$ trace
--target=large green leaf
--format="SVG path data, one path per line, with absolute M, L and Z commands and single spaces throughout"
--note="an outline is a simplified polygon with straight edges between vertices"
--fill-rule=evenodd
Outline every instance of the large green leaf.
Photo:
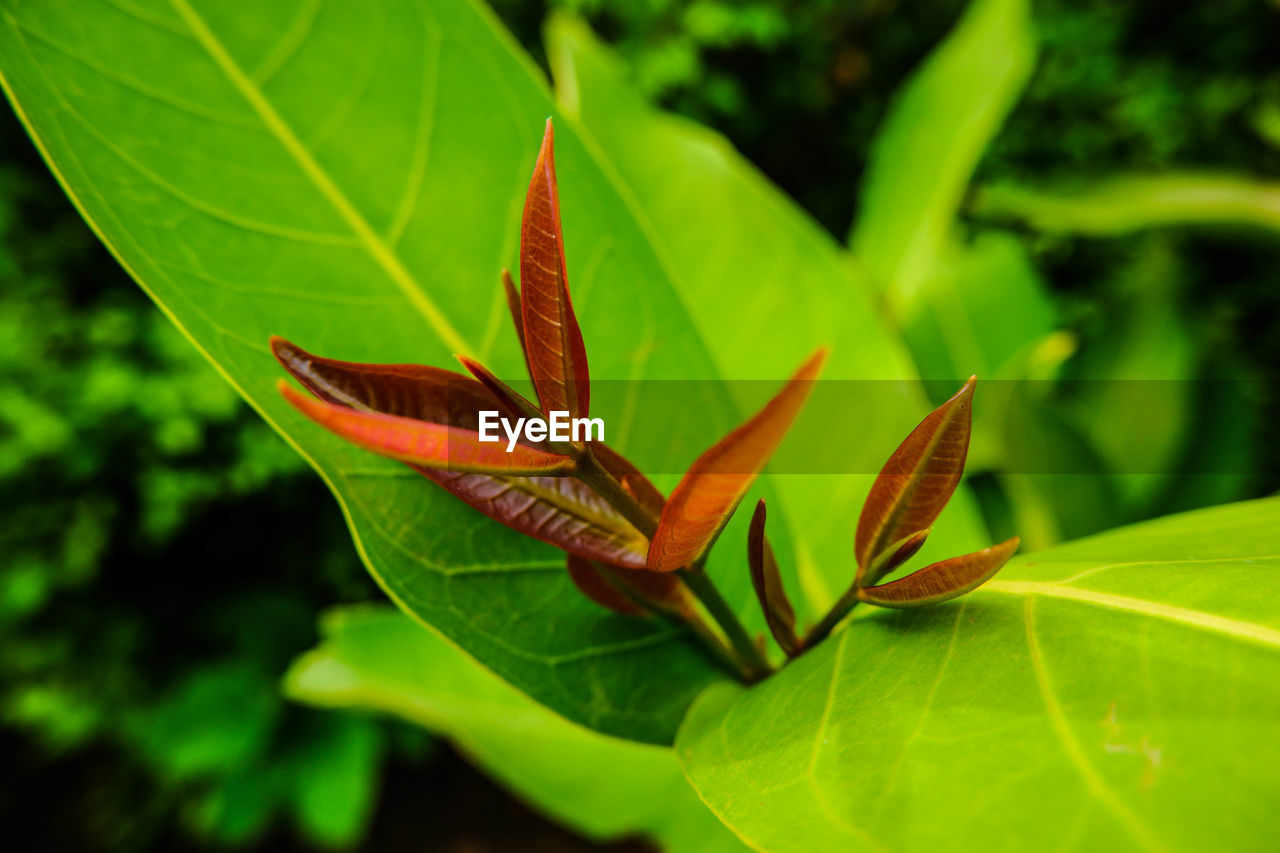
M 899 614 L 869 613 L 756 689 L 713 686 L 698 700 L 681 730 L 677 748 L 698 792 L 726 823 L 761 850 L 865 849 L 1141 849 L 1271 849 L 1280 830 L 1280 715 L 1280 500 L 1275 498 L 1164 518 L 1038 553 L 1009 565 L 997 580 L 950 606 Z
M 669 629 L 611 617 L 572 591 L 555 552 L 496 527 L 407 470 L 346 445 L 303 422 L 278 400 L 266 340 L 274 332 L 322 354 L 354 360 L 445 363 L 454 349 L 479 357 L 504 376 L 522 371 L 513 335 L 507 333 L 497 269 L 515 265 L 520 205 L 544 116 L 555 110 L 541 78 L 483 8 L 463 1 L 359 3 L 223 4 L 152 2 L 5 4 L 0 15 L 0 69 L 7 92 L 78 207 L 123 263 L 233 384 L 312 462 L 340 499 L 365 562 L 401 607 L 445 633 L 505 678 L 571 718 L 613 733 L 654 741 L 669 740 L 689 700 L 717 674 L 679 635 Z M 612 163 L 571 117 L 560 121 L 558 159 L 570 276 L 596 380 L 778 378 L 793 368 L 782 349 L 806 350 L 825 334 L 846 365 L 887 364 L 869 375 L 902 380 L 912 372 L 862 302 L 849 304 L 832 288 L 789 300 L 780 284 L 736 290 L 727 305 L 721 280 L 694 253 L 671 251 L 662 235 L 696 232 L 710 215 L 735 218 L 738 242 L 716 244 L 746 269 L 767 270 L 774 257 L 760 235 L 790 234 L 787 276 L 811 281 L 844 262 L 829 248 L 815 254 L 818 273 L 805 266 L 815 230 L 773 191 L 742 211 L 712 206 L 667 209 L 660 230 Z M 733 417 L 729 391 L 711 388 L 705 418 L 678 416 L 639 430 L 625 400 L 601 412 L 628 450 L 659 440 L 695 452 L 724 431 Z M 832 487 L 797 561 L 844 551 L 859 485 Z M 721 549 L 711 567 L 740 608 L 751 601 L 741 551 Z M 906 430 L 921 412 L 911 392 L 898 390 L 896 408 L 863 424 Z M 732 177 L 758 192 L 763 183 L 735 159 Z M 962 507 L 944 529 L 974 538 Z M 768 393 L 753 385 L 734 395 L 758 404 Z M 792 516 L 812 516 L 813 497 Z M 777 352 L 759 343 L 787 340 Z M 892 439 L 864 444 L 891 450 Z M 689 305 L 707 313 L 691 322 Z M 753 331 L 764 317 L 771 334 Z
M 131 2 L 4 3 L 0 8 L 0 66 L 6 91 L 74 201 L 122 263 L 247 399 L 308 458 L 338 495 L 366 563 L 395 600 L 412 614 L 436 626 L 506 679 L 570 717 L 604 730 L 646 740 L 669 741 L 690 699 L 718 673 L 676 630 L 611 616 L 573 591 L 556 551 L 498 527 L 408 469 L 336 440 L 285 407 L 273 385 L 280 374 L 266 347 L 273 332 L 320 353 L 349 360 L 448 364 L 454 350 L 478 357 L 505 376 L 524 368 L 507 323 L 498 270 L 515 266 L 521 204 L 551 98 L 535 70 L 483 8 L 464 0 L 253 4 L 249 3 Z M 613 182 L 569 126 L 561 128 L 557 149 L 570 272 L 596 378 L 713 378 L 717 375 L 665 267 Z M 687 432 L 717 434 L 729 425 L 729 412 L 712 398 L 707 418 L 687 418 Z M 601 410 L 614 435 L 631 432 L 627 412 Z
M 1036 50 L 1028 0 L 972 0 L 961 21 L 898 94 L 876 137 L 861 192 L 861 207 L 850 238 L 855 254 L 897 311 L 912 304 L 951 234 L 957 210 L 983 152 L 1013 106 L 1033 68 Z
M 745 850 L 741 843 L 702 804 L 683 777 L 678 761 L 670 748 L 639 744 L 602 735 L 564 720 L 501 681 L 448 643 L 389 608 L 359 607 L 333 611 L 322 620 L 322 645 L 297 660 L 286 679 L 286 692 L 295 699 L 322 706 L 381 711 L 394 714 L 449 738 L 476 764 L 544 813 L 595 839 L 601 841 L 639 834 L 649 836 L 670 853 Z

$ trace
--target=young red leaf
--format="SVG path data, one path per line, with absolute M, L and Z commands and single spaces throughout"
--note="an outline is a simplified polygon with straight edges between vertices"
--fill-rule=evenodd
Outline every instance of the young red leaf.
M 522 310 L 521 297 L 516 285 L 512 278 L 509 270 L 503 269 L 501 273 L 501 280 L 509 310 L 520 345 L 522 355 L 531 380 L 533 375 L 526 344 Z
M 1020 541 L 1017 536 L 1002 543 L 970 554 L 937 562 L 899 579 L 882 585 L 860 589 L 858 595 L 860 600 L 880 606 L 894 608 L 909 608 L 923 606 L 948 600 L 972 591 L 994 576 L 1016 551 Z
M 696 460 L 677 486 L 664 506 L 657 530 L 650 545 L 647 565 L 651 570 L 670 571 L 689 566 L 711 545 L 758 474 L 773 453 L 799 412 L 825 360 L 825 350 L 818 350 L 797 372 L 782 390 L 753 417 L 735 429 Z
M 584 343 L 571 303 L 567 277 L 554 161 L 552 124 L 549 119 L 526 199 L 521 229 L 520 282 L 524 343 L 529 366 L 543 412 L 566 411 L 573 417 L 587 417 L 589 406 L 589 376 Z
M 931 529 L 925 529 L 907 536 L 883 550 L 871 564 L 863 570 L 858 572 L 855 583 L 871 586 L 903 564 L 918 552 L 928 537 Z
M 748 561 L 752 582 L 771 634 L 789 658 L 800 652 L 801 644 L 795 632 L 795 614 L 784 589 L 774 555 L 765 535 L 766 505 L 763 499 L 758 502 L 748 533 Z
M 541 417 L 539 408 L 517 392 L 480 363 L 464 355 L 455 356 L 468 372 L 490 392 L 522 416 L 529 417 Z
M 692 615 L 687 595 L 677 576 L 671 574 L 633 570 L 607 565 L 570 554 L 567 559 L 567 567 L 571 578 L 580 591 L 595 602 L 624 615 L 645 616 L 660 612 Z
M 322 427 L 359 446 L 385 456 L 420 467 L 461 472 L 500 474 L 508 476 L 565 473 L 573 468 L 572 458 L 517 444 L 510 453 L 501 442 L 481 442 L 477 432 L 447 425 L 391 415 L 362 411 L 321 401 L 296 391 L 281 378 L 279 388 L 284 398 L 300 412 Z
M 590 488 L 570 476 L 522 477 L 444 471 L 414 466 L 417 470 L 482 513 L 518 531 L 584 557 L 629 568 L 643 568 L 649 540 Z M 477 381 L 460 374 L 425 366 L 366 364 L 317 357 L 278 337 L 272 339 L 272 349 L 284 367 L 320 399 L 357 409 L 410 417 L 475 430 L 480 410 L 498 410 L 503 417 L 519 416 Z M 661 496 L 633 466 L 601 444 L 592 447 L 604 466 L 645 500 L 661 502 Z
M 858 522 L 855 549 L 858 566 L 858 584 L 867 585 L 866 572 L 881 554 L 892 545 L 930 527 L 952 495 L 961 477 L 969 443 L 971 416 L 971 403 L 976 377 L 971 377 L 958 393 L 927 416 L 890 456 L 873 485 Z
M 606 576 L 600 564 L 573 554 L 567 554 L 566 565 L 569 576 L 579 591 L 586 597 L 609 610 L 626 616 L 641 617 L 652 615 L 632 597 L 625 593 Z

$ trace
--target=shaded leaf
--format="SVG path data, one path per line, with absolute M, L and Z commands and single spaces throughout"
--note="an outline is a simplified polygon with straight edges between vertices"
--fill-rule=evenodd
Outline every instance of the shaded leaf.
M 974 590 L 993 577 L 1013 555 L 1019 544 L 1018 536 L 1004 542 L 974 553 L 951 558 L 929 565 L 895 581 L 859 590 L 858 599 L 878 606 L 908 608 L 943 602 Z
M 885 549 L 877 562 L 873 563 L 870 571 L 880 577 L 886 576 L 902 565 L 918 552 L 929 536 L 931 528 L 912 533 Z
M 373 412 L 364 412 L 320 401 L 296 391 L 282 379 L 279 388 L 285 399 L 306 417 L 344 439 L 381 455 L 419 467 L 455 472 L 498 474 L 509 476 L 564 473 L 572 470 L 573 460 L 568 457 L 535 449 L 517 442 L 509 453 L 502 442 L 482 442 L 477 432 L 447 425 Z
M 329 611 L 320 622 L 321 644 L 293 661 L 283 687 L 292 699 L 323 707 L 392 714 L 452 741 L 467 759 L 536 810 L 599 842 L 640 835 L 658 842 L 668 853 L 732 853 L 746 849 L 702 804 L 686 782 L 672 750 L 605 736 L 570 722 L 499 679 L 453 645 L 391 608 L 360 606 Z
M 1241 176 L 1205 174 L 1167 174 L 1156 176 L 1139 175 L 1117 176 L 1069 190 L 1042 190 L 1006 185 L 983 187 L 974 193 L 969 212 L 978 217 L 1021 222 L 1037 230 L 1053 233 L 1072 233 L 1103 237 L 1121 235 L 1144 229 L 1165 227 L 1233 225 L 1254 227 L 1274 231 L 1280 230 L 1280 183 L 1253 181 Z
M 969 441 L 972 396 L 977 377 L 970 379 L 953 397 L 925 418 L 891 455 L 876 479 L 859 518 L 854 551 L 859 565 L 858 583 L 863 586 L 873 585 L 879 578 L 868 574 L 868 570 L 884 550 L 900 540 L 929 528 L 947 503 L 961 478 Z
M 600 605 L 625 615 L 646 616 L 659 612 L 693 615 L 685 589 L 677 575 L 611 566 L 571 555 L 567 559 L 567 568 L 571 578 L 582 593 Z
M 643 617 L 651 614 L 632 597 L 626 594 L 605 575 L 603 567 L 595 562 L 569 553 L 566 559 L 567 571 L 574 584 L 581 593 L 596 603 L 619 614 L 636 617 Z
M 785 592 L 774 554 L 765 534 L 766 514 L 765 500 L 760 500 L 753 515 L 748 537 L 748 562 L 754 589 L 771 633 L 778 644 L 789 657 L 798 653 L 801 644 L 795 632 L 795 617 L 794 610 Z
M 544 413 L 567 410 L 571 417 L 586 417 L 589 409 L 589 379 L 585 347 L 569 295 L 554 157 L 554 133 L 552 123 L 549 119 L 526 199 L 521 230 L 520 283 L 523 326 L 522 338 L 529 367 Z
M 689 566 L 709 548 L 758 474 L 783 438 L 807 397 L 826 357 L 826 350 L 818 350 L 795 374 L 783 389 L 752 418 L 735 429 L 699 457 L 688 470 L 666 503 L 650 547 L 647 564 L 651 570 L 670 571 Z

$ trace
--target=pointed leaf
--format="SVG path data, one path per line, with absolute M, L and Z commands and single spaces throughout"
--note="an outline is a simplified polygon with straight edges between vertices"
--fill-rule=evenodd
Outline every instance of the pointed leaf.
M 502 401 L 513 410 L 526 417 L 533 416 L 540 417 L 541 413 L 537 406 L 500 379 L 482 364 L 464 355 L 455 356 L 466 370 L 491 393 Z
M 532 367 L 530 363 L 526 343 L 520 292 L 512 278 L 510 271 L 504 268 L 500 276 L 509 311 L 511 315 L 515 331 L 519 342 L 522 355 L 531 380 L 533 379 Z
M 478 432 L 437 423 L 373 412 L 365 412 L 324 402 L 300 393 L 281 379 L 279 389 L 287 401 L 306 417 L 344 439 L 384 456 L 420 467 L 448 471 L 513 475 L 522 475 L 569 472 L 573 466 L 572 458 L 516 444 L 509 453 L 503 441 L 481 442 Z
M 1007 541 L 971 554 L 950 558 L 930 565 L 900 579 L 881 585 L 862 589 L 859 593 L 860 600 L 883 607 L 898 608 L 910 608 L 946 601 L 976 589 L 996 574 L 1013 555 L 1019 544 L 1019 537 L 1013 537 Z
M 570 300 L 563 243 L 554 160 L 552 123 L 548 118 L 544 137 L 526 199 L 522 223 L 520 264 L 523 334 L 526 356 L 543 411 L 568 411 L 571 417 L 586 417 L 589 407 L 589 377 L 584 343 Z
M 860 585 L 872 585 L 877 578 L 866 577 L 867 569 L 888 546 L 931 526 L 952 495 L 960 479 L 968 449 L 971 419 L 971 403 L 976 377 L 971 377 L 959 392 L 924 419 L 893 453 L 880 472 L 865 503 L 858 523 L 855 552 L 859 568 L 858 577 Z
M 711 545 L 758 474 L 775 450 L 797 415 L 823 365 L 827 351 L 820 349 L 801 367 L 782 390 L 748 421 L 735 429 L 697 459 L 679 483 L 664 508 L 648 554 L 648 568 L 669 572 L 690 565 Z
M 572 477 L 520 477 L 444 471 L 418 467 L 419 471 L 484 514 L 520 532 L 582 556 L 615 565 L 636 568 L 643 567 L 649 541 L 591 489 Z M 414 365 L 379 365 L 342 361 L 315 356 L 279 337 L 272 339 L 273 352 L 290 373 L 322 400 L 358 409 L 446 422 L 461 428 L 476 429 L 479 410 L 492 409 L 507 417 L 518 417 L 514 410 L 474 379 L 434 368 Z M 656 498 L 660 509 L 662 499 L 649 482 L 629 463 L 601 444 L 592 448 L 607 469 L 651 503 Z
M 871 572 L 878 578 L 889 574 L 906 562 L 923 546 L 932 529 L 926 529 L 913 533 L 886 549 L 877 563 L 873 564 Z
M 753 586 L 773 637 L 788 656 L 793 656 L 800 650 L 800 642 L 795 633 L 795 613 L 782 584 L 774 553 L 765 536 L 766 506 L 763 498 L 758 503 L 751 522 L 748 540 L 748 560 Z

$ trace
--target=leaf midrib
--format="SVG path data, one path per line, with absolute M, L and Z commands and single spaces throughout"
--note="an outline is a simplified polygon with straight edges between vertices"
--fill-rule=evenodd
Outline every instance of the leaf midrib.
M 266 128 L 351 229 L 369 254 L 439 335 L 445 344 L 456 352 L 474 354 L 475 350 L 453 326 L 392 249 L 373 228 L 271 104 L 262 90 L 241 68 L 214 32 L 186 0 L 170 0 L 171 6 L 191 30 L 192 35 L 253 110 Z
M 981 591 L 1020 596 L 1039 596 L 1066 599 L 1107 608 L 1126 611 L 1187 625 L 1200 630 L 1222 634 L 1261 645 L 1280 649 L 1280 631 L 1261 625 L 1152 601 L 1047 582 L 1019 581 L 990 581 L 982 587 Z

